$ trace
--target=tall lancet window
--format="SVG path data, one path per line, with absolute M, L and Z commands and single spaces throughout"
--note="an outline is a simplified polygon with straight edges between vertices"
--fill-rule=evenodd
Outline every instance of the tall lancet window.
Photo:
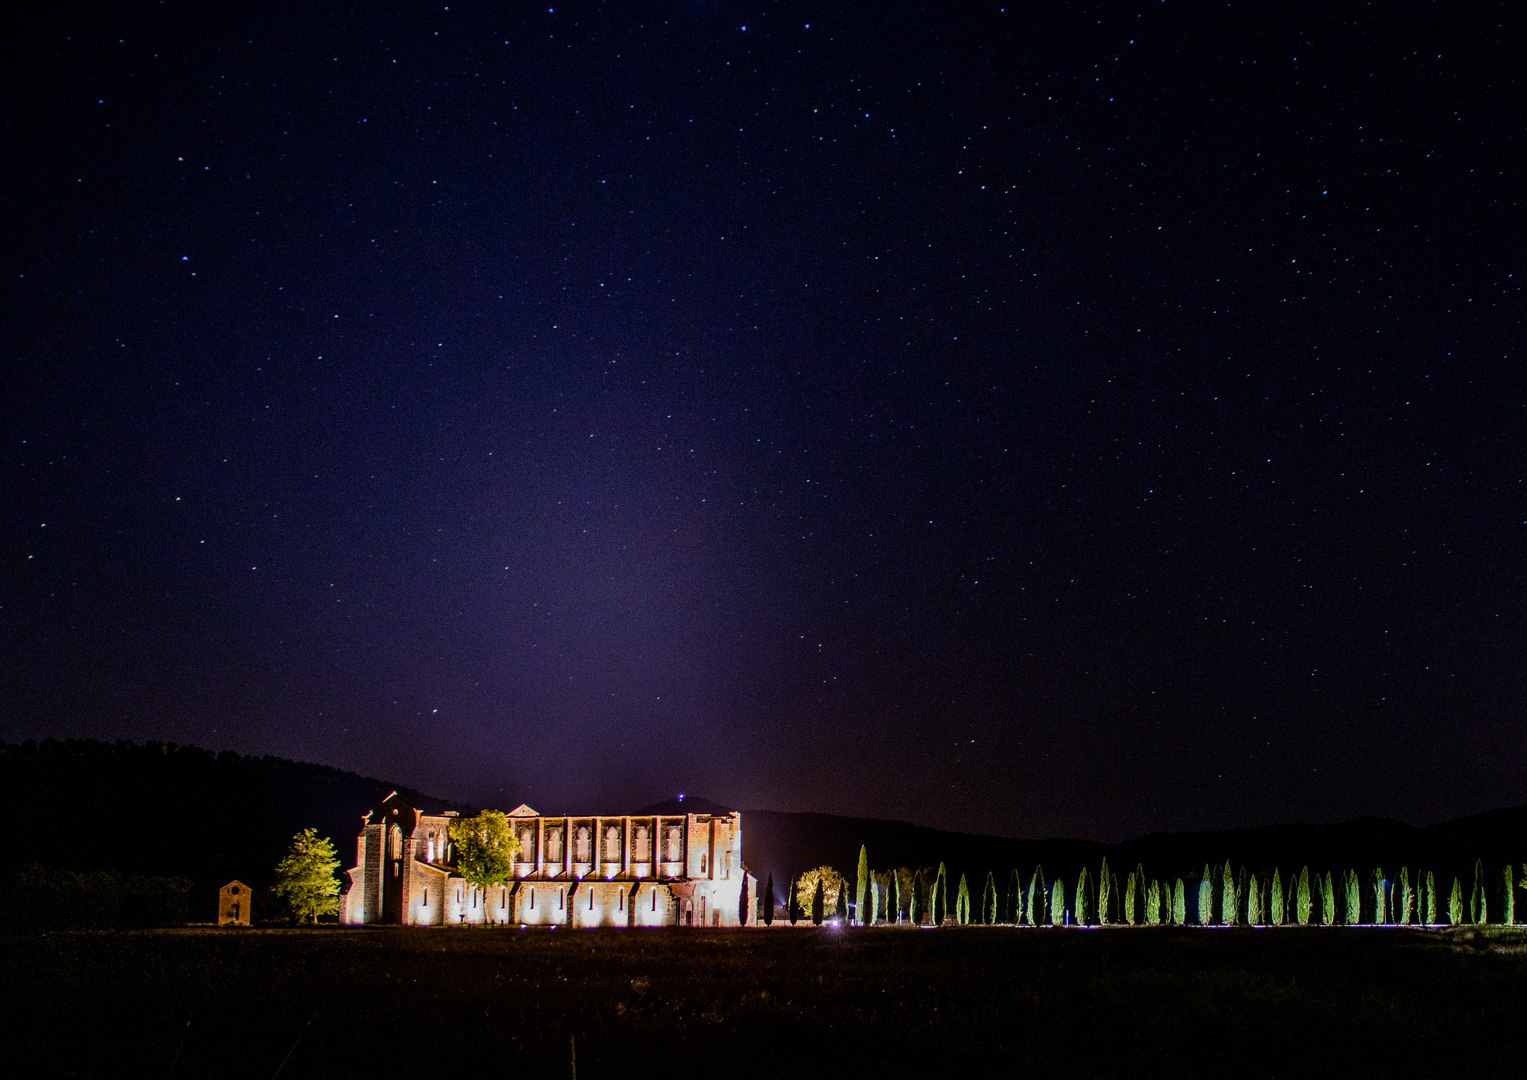
M 647 862 L 650 857 L 650 836 L 646 827 L 638 826 L 635 831 L 635 860 L 641 862 Z
M 613 862 L 620 860 L 620 840 L 619 829 L 610 826 L 605 833 L 605 860 Z

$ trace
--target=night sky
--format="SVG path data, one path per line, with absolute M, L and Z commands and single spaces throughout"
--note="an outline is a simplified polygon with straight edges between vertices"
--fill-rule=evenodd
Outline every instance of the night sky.
M 684 791 L 739 806 L 877 816 L 1011 835 L 1121 839 L 1149 831 L 1387 815 L 1418 823 L 1527 800 L 1527 376 L 1522 369 L 1523 21 L 1513 4 L 682 4 L 453 3 L 337 6 L 149 3 L 35 9 L 3 44 L 0 437 L 0 738 L 158 739 L 322 762 L 507 810 L 620 812 Z

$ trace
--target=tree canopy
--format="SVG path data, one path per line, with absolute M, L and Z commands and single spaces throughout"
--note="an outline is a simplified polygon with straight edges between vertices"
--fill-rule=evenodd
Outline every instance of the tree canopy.
M 334 875 L 340 861 L 330 839 L 318 837 L 314 828 L 307 828 L 293 838 L 289 851 L 276 867 L 274 891 L 285 900 L 297 917 L 317 922 L 318 915 L 337 914 L 340 885 Z
M 824 918 L 826 913 L 836 911 L 841 890 L 845 884 L 844 876 L 830 866 L 824 865 L 808 871 L 799 877 L 796 882 L 796 894 L 802 912 L 809 918 L 816 918 L 815 902 L 818 883 L 821 884 L 824 902 Z
M 449 825 L 449 836 L 456 849 L 458 870 L 469 883 L 479 888 L 506 883 L 512 878 L 514 861 L 520 850 L 519 841 L 514 837 L 506 813 L 495 810 L 484 810 L 474 817 L 452 819 Z

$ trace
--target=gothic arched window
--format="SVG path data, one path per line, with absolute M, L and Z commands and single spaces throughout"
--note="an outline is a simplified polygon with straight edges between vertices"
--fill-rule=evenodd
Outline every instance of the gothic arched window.
M 606 861 L 618 861 L 620 857 L 620 838 L 619 829 L 610 826 L 605 833 L 605 851 L 604 856 Z
M 647 828 L 638 826 L 635 831 L 635 859 L 640 862 L 648 861 L 650 857 L 650 838 Z
M 576 834 L 575 861 L 582 862 L 590 862 L 590 830 L 586 827 L 579 827 Z
M 675 825 L 667 830 L 667 841 L 666 860 L 670 862 L 680 861 L 681 855 L 681 830 Z
M 402 855 L 402 835 L 400 827 L 395 824 L 390 828 L 389 838 L 390 858 L 396 860 L 401 859 Z

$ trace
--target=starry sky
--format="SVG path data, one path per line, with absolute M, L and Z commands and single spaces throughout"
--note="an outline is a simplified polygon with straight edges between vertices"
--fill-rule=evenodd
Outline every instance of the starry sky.
M 1523 18 L 1511 4 L 988 3 L 196 4 L 174 1 L 38 8 L 3 44 L 0 377 L 0 738 L 159 739 L 322 762 L 492 806 L 617 813 L 685 790 L 736 806 L 876 816 L 1007 835 L 1120 839 L 1151 831 L 1387 815 L 1418 823 L 1526 800 L 1527 377 L 1522 370 Z

